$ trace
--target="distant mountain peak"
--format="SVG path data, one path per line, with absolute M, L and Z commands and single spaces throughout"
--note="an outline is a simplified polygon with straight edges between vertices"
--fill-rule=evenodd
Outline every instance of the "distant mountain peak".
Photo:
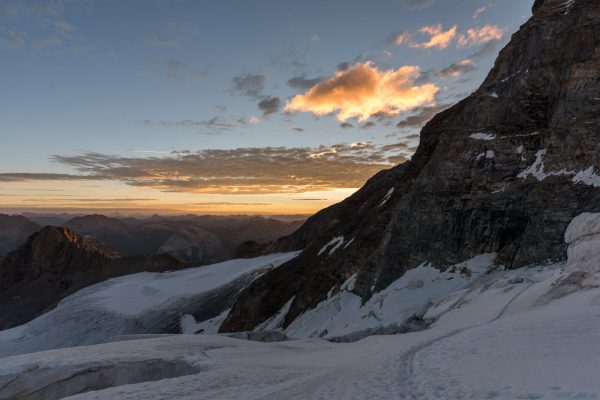
M 0 330 L 25 322 L 52 306 L 59 300 L 79 289 L 112 277 L 143 271 L 161 271 L 181 268 L 187 265 L 171 256 L 163 254 L 144 256 L 116 257 L 105 253 L 85 238 L 66 228 L 47 226 L 30 236 L 25 243 L 5 257 L 0 264 Z

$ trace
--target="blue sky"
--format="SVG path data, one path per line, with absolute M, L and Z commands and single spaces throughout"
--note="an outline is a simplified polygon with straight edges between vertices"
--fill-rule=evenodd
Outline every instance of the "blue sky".
M 21 1 L 3 0 L 0 4 L 0 63 L 3 73 L 0 79 L 0 133 L 3 144 L 0 148 L 0 206 L 8 210 L 42 209 L 30 206 L 32 192 L 45 201 L 43 209 L 124 208 L 177 212 L 191 209 L 172 205 L 200 201 L 198 212 L 246 211 L 247 206 L 229 207 L 225 204 L 261 204 L 248 210 L 259 212 L 292 212 L 310 212 L 343 198 L 357 188 L 376 167 L 359 158 L 357 163 L 364 166 L 355 182 L 342 177 L 340 183 L 281 190 L 268 179 L 261 183 L 267 190 L 217 190 L 222 181 L 209 189 L 193 184 L 173 187 L 160 178 L 178 171 L 168 170 L 151 176 L 161 184 L 121 175 L 89 168 L 89 159 L 65 162 L 64 157 L 76 157 L 92 152 L 117 158 L 118 168 L 147 168 L 153 157 L 169 158 L 168 168 L 178 170 L 176 157 L 205 150 L 277 147 L 288 149 L 367 143 L 374 152 L 388 144 L 407 144 L 394 156 L 408 158 L 418 142 L 419 125 L 397 128 L 397 123 L 428 108 L 455 102 L 478 86 L 489 71 L 498 52 L 530 14 L 530 0 L 490 0 L 278 1 L 101 0 Z M 284 110 L 290 100 L 340 73 L 344 62 L 349 72 L 355 65 L 368 65 L 371 72 L 396 71 L 405 66 L 420 67 L 420 78 L 412 75 L 409 84 L 420 89 L 427 83 L 436 87 L 435 99 L 383 116 L 374 115 L 366 120 L 336 118 L 337 112 L 319 116 L 311 102 L 306 110 Z M 457 26 L 453 39 L 443 47 L 420 47 L 432 37 L 421 28 L 440 24 L 443 33 Z M 67 197 L 77 196 L 85 207 L 51 200 L 45 189 L 59 186 Z M 300 207 L 290 206 L 292 196 L 312 197 L 325 198 Z M 440 71 L 464 61 L 453 76 L 441 76 Z M 503 35 L 491 38 L 481 33 L 484 27 L 492 27 Z M 83 202 L 84 197 L 110 200 L 117 193 L 119 202 Z M 292 162 L 303 166 L 302 157 L 314 158 L 311 152 L 294 156 Z M 147 204 L 125 199 L 140 198 L 141 193 L 155 200 Z M 392 42 L 404 32 L 406 39 L 400 46 Z M 229 152 L 224 164 L 236 159 L 237 153 Z M 339 168 L 338 160 L 329 155 L 332 168 Z M 256 179 L 250 166 L 245 179 Z M 203 164 L 191 168 L 202 176 Z M 90 173 L 97 178 L 76 178 Z M 333 175 L 315 180 L 336 180 Z M 214 164 L 221 159 L 211 153 Z

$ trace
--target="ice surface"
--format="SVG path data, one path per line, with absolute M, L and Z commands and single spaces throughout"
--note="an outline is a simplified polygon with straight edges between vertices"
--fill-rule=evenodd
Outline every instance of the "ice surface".
M 318 255 L 322 255 L 327 249 L 329 249 L 328 256 L 331 256 L 344 242 L 344 236 L 339 236 L 332 239 L 332 240 L 322 247 L 318 253 Z
M 22 326 L 0 332 L 0 357 L 3 356 L 70 346 L 100 343 L 113 336 L 149 333 L 180 332 L 180 325 L 190 332 L 194 328 L 216 333 L 215 318 L 224 318 L 223 312 L 230 308 L 237 293 L 254 278 L 296 256 L 295 253 L 276 254 L 250 259 L 233 260 L 217 264 L 167 273 L 140 273 L 112 279 L 84 289 L 66 298 L 53 310 Z M 188 317 L 181 321 L 185 314 L 193 314 L 197 316 L 193 321 Z M 194 325 L 196 319 L 207 320 L 198 326 Z
M 451 293 L 430 307 L 424 318 L 435 318 L 435 322 L 425 331 L 389 336 L 372 336 L 355 343 L 332 343 L 319 339 L 269 343 L 260 343 L 208 335 L 178 335 L 58 350 L 0 359 L 0 399 L 16 394 L 25 395 L 49 388 L 70 400 L 194 400 L 199 398 L 222 399 L 401 399 L 526 399 L 533 398 L 554 399 L 599 398 L 600 390 L 597 368 L 600 362 L 600 288 L 581 291 L 543 305 L 537 305 L 538 297 L 550 289 L 562 272 L 562 264 L 512 271 L 495 271 L 481 275 L 468 286 Z M 480 273 L 486 269 L 485 261 L 473 268 Z M 411 278 L 427 276 L 423 270 Z M 46 396 L 44 400 L 52 400 L 59 397 Z
M 579 257 L 580 251 L 571 252 L 572 246 L 590 238 L 598 240 L 600 214 L 587 213 L 575 218 L 564 235 L 569 247 L 569 266 L 555 264 L 509 271 L 493 267 L 494 254 L 486 254 L 442 272 L 425 264 L 413 270 L 365 303 L 350 291 L 356 276 L 350 278 L 328 299 L 292 323 L 300 337 L 331 336 L 400 321 L 409 314 L 430 322 L 428 329 L 399 335 L 370 336 L 353 343 L 333 343 L 317 338 L 271 343 L 261 343 L 211 335 L 170 335 L 153 338 L 133 338 L 123 341 L 0 358 L 0 399 L 29 398 L 84 400 L 127 400 L 266 399 L 382 399 L 600 399 L 600 381 L 597 374 L 600 357 L 600 286 L 590 286 L 558 298 L 546 298 L 561 280 L 577 271 L 587 271 L 587 259 Z M 292 297 L 269 323 L 269 328 L 277 328 L 292 302 Z M 583 249 L 599 249 L 598 242 Z M 22 333 L 16 330 L 11 336 L 17 337 Z

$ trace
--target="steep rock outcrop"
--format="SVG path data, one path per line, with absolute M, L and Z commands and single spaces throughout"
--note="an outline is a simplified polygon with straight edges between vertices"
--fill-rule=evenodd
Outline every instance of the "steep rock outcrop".
M 144 271 L 156 272 L 182 268 L 185 264 L 170 255 L 128 256 L 124 257 L 108 255 L 86 239 L 66 228 L 46 227 L 33 235 L 20 247 L 6 256 L 0 265 L 0 329 L 5 329 L 28 321 L 50 308 L 54 307 L 59 300 L 82 288 L 112 277 Z
M 374 292 L 383 289 L 408 270 L 428 260 L 440 268 L 469 259 L 479 254 L 497 252 L 497 263 L 513 268 L 566 258 L 565 230 L 574 216 L 586 211 L 600 212 L 600 3 L 596 0 L 537 0 L 534 5 L 534 15 L 514 36 L 500 54 L 493 68 L 479 89 L 464 100 L 433 118 L 422 130 L 420 144 L 411 161 L 376 175 L 359 191 L 343 202 L 322 211 L 310 219 L 296 232 L 272 245 L 270 251 L 305 248 L 300 256 L 259 279 L 242 294 L 221 328 L 222 332 L 250 330 L 278 311 L 293 297 L 284 323 L 288 325 L 303 312 L 313 307 L 352 275 L 358 273 L 354 292 L 366 299 Z

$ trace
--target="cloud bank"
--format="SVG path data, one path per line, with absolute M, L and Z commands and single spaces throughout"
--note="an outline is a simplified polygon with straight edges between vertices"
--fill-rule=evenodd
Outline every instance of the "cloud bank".
M 468 29 L 466 33 L 459 36 L 457 43 L 457 47 L 461 47 L 474 46 L 488 43 L 492 41 L 498 41 L 502 39 L 504 35 L 505 30 L 495 25 L 486 25 L 479 28 L 474 28 Z
M 101 180 L 121 182 L 134 187 L 152 188 L 168 192 L 185 192 L 219 194 L 274 194 L 297 193 L 361 187 L 367 179 L 379 171 L 406 160 L 410 155 L 405 146 L 393 148 L 375 145 L 369 141 L 350 144 L 341 144 L 311 148 L 268 147 L 264 148 L 241 148 L 225 150 L 179 151 L 163 157 L 126 157 L 89 152 L 73 156 L 54 155 L 53 161 L 75 170 L 78 174 L 62 174 L 0 173 L 0 182 Z
M 450 46 L 450 45 L 457 35 L 457 31 L 458 27 L 455 25 L 446 31 L 443 30 L 443 26 L 440 24 L 435 25 L 425 26 L 418 31 L 431 37 L 428 41 L 421 43 L 411 43 L 409 47 L 427 49 L 433 48 L 444 49 Z
M 353 118 L 363 121 L 374 115 L 383 116 L 394 116 L 406 111 L 419 107 L 433 104 L 439 89 L 436 85 L 432 84 L 415 85 L 415 79 L 419 78 L 420 70 L 418 66 L 405 66 L 395 70 L 382 71 L 375 67 L 370 61 L 362 63 L 356 63 L 353 67 L 337 72 L 331 77 L 322 81 L 314 86 L 305 93 L 294 97 L 286 104 L 285 111 L 293 111 L 310 112 L 318 116 L 337 113 L 337 120 L 344 121 Z

